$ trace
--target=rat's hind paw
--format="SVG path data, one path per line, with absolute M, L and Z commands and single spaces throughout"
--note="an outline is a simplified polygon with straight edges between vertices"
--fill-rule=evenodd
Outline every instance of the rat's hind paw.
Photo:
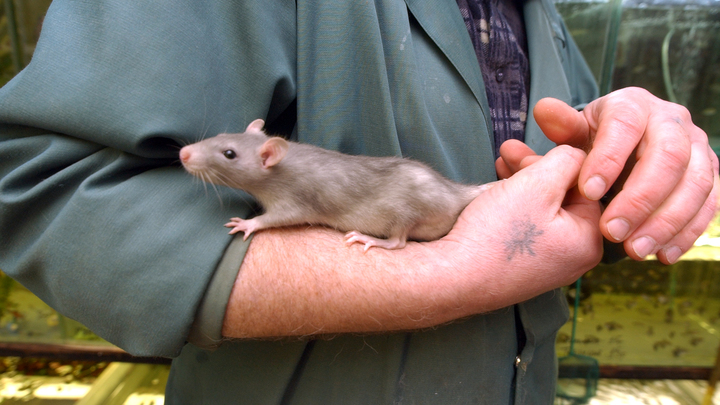
M 230 230 L 229 234 L 235 234 L 243 230 L 244 234 L 243 240 L 247 240 L 250 234 L 251 234 L 256 230 L 258 226 L 257 222 L 255 218 L 248 220 L 236 217 L 231 219 L 230 221 L 223 226 L 230 228 L 234 228 Z
M 390 250 L 404 248 L 407 240 L 396 237 L 385 239 L 381 239 L 369 236 L 353 230 L 345 235 L 346 242 L 347 246 L 356 243 L 364 244 L 364 250 L 366 253 L 368 249 L 373 246 Z

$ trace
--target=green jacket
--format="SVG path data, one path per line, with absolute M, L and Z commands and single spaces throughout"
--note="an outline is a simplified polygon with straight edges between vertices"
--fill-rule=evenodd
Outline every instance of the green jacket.
M 549 404 L 552 400 L 555 380 L 554 332 L 568 319 L 563 295 L 551 292 L 522 304 L 425 332 L 367 336 L 343 336 L 330 340 L 301 342 L 227 341 L 215 350 L 199 349 L 218 340 L 223 311 L 246 246 L 240 239 L 224 254 L 231 240 L 222 224 L 231 216 L 251 214 L 252 202 L 247 195 L 224 189 L 206 190 L 177 164 L 178 146 L 221 132 L 240 132 L 252 119 L 265 118 L 271 128 L 307 143 L 355 154 L 407 156 L 424 161 L 454 180 L 477 183 L 495 180 L 491 128 L 481 72 L 455 0 L 435 0 L 193 1 L 56 0 L 50 8 L 31 64 L 0 91 L 0 267 L 62 313 L 82 322 L 102 337 L 136 355 L 174 357 L 166 403 L 416 404 L 425 403 Z M 549 0 L 527 0 L 524 6 L 531 71 L 530 105 L 550 95 L 578 106 L 596 97 L 595 82 Z M 541 154 L 552 147 L 529 115 L 526 142 Z M 516 313 L 528 339 L 516 369 Z

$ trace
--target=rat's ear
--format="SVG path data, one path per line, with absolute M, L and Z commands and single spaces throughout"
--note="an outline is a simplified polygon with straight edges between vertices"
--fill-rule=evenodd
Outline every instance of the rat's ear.
M 262 130 L 265 124 L 264 120 L 260 119 L 256 119 L 249 124 L 245 131 L 246 132 L 262 132 Z
M 273 166 L 280 162 L 285 156 L 289 147 L 288 143 L 285 139 L 278 137 L 272 137 L 265 142 L 259 149 L 259 155 L 262 161 L 263 168 L 268 168 Z

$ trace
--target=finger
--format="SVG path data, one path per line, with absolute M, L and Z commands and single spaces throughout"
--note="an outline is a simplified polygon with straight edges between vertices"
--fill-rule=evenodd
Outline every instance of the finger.
M 549 139 L 557 144 L 564 144 L 573 146 L 588 151 L 592 141 L 590 134 L 590 128 L 587 121 L 582 112 L 576 110 L 562 101 L 554 98 L 542 98 L 536 105 L 533 110 L 533 116 L 543 132 Z
M 540 155 L 534 155 L 530 156 L 527 156 L 520 160 L 513 170 L 507 164 L 501 157 L 497 159 L 495 163 L 497 175 L 499 179 L 506 179 L 512 176 L 516 172 L 525 168 L 529 166 L 537 161 L 543 157 Z
M 535 156 L 536 154 L 531 148 L 519 140 L 512 139 L 504 142 L 501 146 L 499 150 L 501 158 L 505 161 L 509 168 L 515 172 L 520 171 L 520 164 L 523 159 L 529 156 Z
M 612 241 L 624 241 L 656 211 L 677 187 L 686 187 L 679 184 L 688 168 L 692 151 L 689 132 L 685 125 L 693 125 L 689 118 L 679 122 L 664 115 L 658 119 L 650 118 L 646 131 L 653 136 L 646 136 L 638 147 L 637 162 L 621 190 L 608 205 L 601 219 L 601 228 L 605 236 Z M 689 175 L 698 175 L 704 161 L 708 168 L 707 154 L 704 150 L 699 154 L 706 157 L 696 156 L 694 169 Z M 656 222 L 652 237 L 659 237 L 660 222 L 671 219 L 666 215 Z M 645 252 L 650 241 L 646 240 L 642 249 L 628 253 L 632 256 Z M 703 203 L 712 187 L 711 182 L 706 182 L 705 194 L 699 201 Z M 670 231 L 679 231 L 678 227 L 685 224 L 677 221 L 679 217 L 673 217 L 676 222 Z M 597 143 L 592 151 L 600 150 Z M 612 135 L 607 135 L 605 139 L 616 138 Z M 686 188 L 680 188 L 681 193 L 689 190 Z M 579 182 L 583 180 L 581 171 Z M 685 181 L 695 181 L 690 177 Z M 662 114 L 668 112 L 667 107 Z M 695 213 L 700 208 L 696 206 Z M 667 236 L 661 236 L 667 241 Z M 694 130 L 701 131 L 693 126 Z M 586 162 L 586 167 L 591 164 Z M 686 201 L 691 202 L 686 196 Z
M 542 156 L 538 155 L 533 155 L 531 156 L 527 156 L 521 160 L 519 166 L 520 170 L 525 168 L 536 162 L 542 158 Z
M 662 202 L 626 240 L 626 249 L 631 257 L 639 259 L 656 252 L 661 247 L 666 245 L 688 225 L 698 214 L 706 203 L 714 184 L 714 176 L 711 163 L 707 153 L 707 146 L 697 143 L 692 145 L 693 158 L 675 187 L 667 198 L 663 198 Z M 687 248 L 684 242 L 682 247 Z M 660 187 L 656 183 L 654 187 Z
M 600 204 L 596 201 L 593 201 L 586 198 L 580 193 L 577 187 L 574 187 L 568 191 L 562 206 L 562 208 L 571 214 L 584 220 L 589 224 L 592 225 L 601 240 L 602 238 L 601 234 L 597 231 L 597 227 L 601 214 Z
M 549 98 L 542 99 L 536 105 L 533 111 L 536 121 L 546 136 L 555 143 L 572 145 L 589 153 L 579 176 L 580 189 L 583 195 L 592 200 L 598 200 L 607 193 L 611 184 L 615 181 L 621 172 L 630 153 L 642 135 L 628 137 L 619 142 L 614 139 L 618 132 L 625 134 L 625 130 L 617 127 L 627 120 L 635 129 L 629 133 L 644 132 L 644 122 L 636 123 L 622 116 L 628 112 L 613 105 L 617 98 L 611 95 L 589 104 L 581 113 L 560 100 Z M 593 136 L 599 131 L 599 137 Z M 614 137 L 605 138 L 608 134 Z M 603 124 L 598 129 L 598 123 Z
M 500 156 L 496 161 L 496 169 L 499 178 L 503 179 L 511 176 L 523 168 L 535 161 L 536 160 L 530 160 L 523 162 L 527 157 L 537 156 L 531 148 L 519 140 L 511 139 L 503 143 L 499 150 Z
M 583 194 L 590 199 L 600 199 L 617 179 L 624 168 L 628 160 L 648 130 L 648 117 L 650 112 L 645 104 L 636 102 L 634 98 L 619 98 L 617 93 L 612 93 L 596 103 L 591 103 L 583 112 L 588 121 L 592 131 L 596 134 L 584 169 L 580 175 L 579 181 Z
M 502 157 L 498 157 L 495 163 L 496 171 L 498 179 L 506 179 L 512 176 L 514 173 L 505 162 Z
M 671 264 L 677 262 L 681 255 L 687 252 L 693 245 L 696 240 L 705 230 L 708 224 L 717 212 L 717 192 L 713 192 L 699 214 L 694 218 L 692 222 L 677 235 L 664 247 L 657 252 L 657 257 L 662 263 Z
M 700 210 L 690 223 L 661 249 L 657 253 L 658 259 L 665 264 L 671 264 L 676 262 L 680 256 L 689 250 L 700 235 L 704 232 L 712 218 L 716 215 L 718 207 L 718 196 L 720 193 L 720 179 L 717 174 L 717 158 L 713 152 L 711 152 L 713 161 L 715 167 L 714 172 L 713 190 L 708 197 Z

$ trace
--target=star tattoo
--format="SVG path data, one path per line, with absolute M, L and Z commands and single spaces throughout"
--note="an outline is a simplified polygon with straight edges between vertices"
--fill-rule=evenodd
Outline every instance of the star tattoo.
M 532 248 L 536 241 L 536 237 L 543 234 L 543 230 L 539 230 L 536 225 L 529 220 L 517 220 L 512 222 L 512 234 L 509 240 L 504 241 L 505 251 L 508 261 L 512 260 L 515 255 L 519 255 L 528 254 L 535 257 L 535 253 Z

